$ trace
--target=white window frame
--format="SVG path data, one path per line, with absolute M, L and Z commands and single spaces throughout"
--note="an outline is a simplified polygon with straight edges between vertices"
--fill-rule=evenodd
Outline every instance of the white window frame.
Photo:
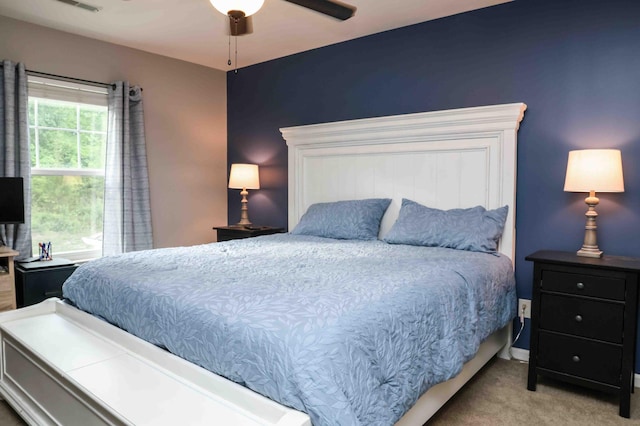
M 108 107 L 107 89 L 78 83 L 33 76 L 28 76 L 28 88 L 29 98 L 41 98 L 68 102 L 94 105 Z M 78 157 L 77 168 L 39 168 L 39 157 L 36 152 L 36 166 L 31 167 L 31 176 L 105 176 L 105 169 L 80 169 L 80 161 Z M 54 256 L 58 255 L 75 262 L 94 259 L 102 256 L 102 249 L 70 251 L 66 252 L 56 252 L 54 247 Z M 37 130 L 44 129 L 73 131 L 77 133 L 77 143 L 80 144 L 80 133 L 105 133 L 101 132 L 82 131 L 78 128 L 74 129 L 49 128 L 35 125 L 36 137 L 35 146 L 37 151 L 39 145 Z M 37 107 L 34 122 L 37 123 Z M 78 145 L 78 156 L 81 154 Z

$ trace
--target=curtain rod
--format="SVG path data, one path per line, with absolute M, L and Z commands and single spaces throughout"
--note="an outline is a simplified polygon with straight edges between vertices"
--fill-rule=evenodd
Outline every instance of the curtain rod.
M 112 83 L 106 83 L 88 80 L 71 77 L 42 72 L 33 70 L 25 69 L 26 73 L 31 75 L 43 77 L 49 77 L 65 81 L 74 82 L 78 82 L 99 87 L 110 87 L 115 90 L 116 85 Z M 0 67 L 3 67 L 4 63 L 0 62 Z M 140 88 L 141 92 L 144 89 Z
M 95 86 L 100 87 L 106 87 L 104 88 L 110 87 L 115 89 L 115 84 L 109 83 L 105 83 L 88 80 L 71 77 L 64 76 L 48 73 L 32 70 L 26 69 L 27 74 L 35 76 L 44 77 L 49 77 L 64 81 L 73 82 L 77 82 Z

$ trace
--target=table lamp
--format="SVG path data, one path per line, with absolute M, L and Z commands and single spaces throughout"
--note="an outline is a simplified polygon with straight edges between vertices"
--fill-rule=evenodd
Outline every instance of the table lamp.
M 597 230 L 596 219 L 598 215 L 594 207 L 599 204 L 599 199 L 595 196 L 595 192 L 624 192 L 624 187 L 621 154 L 620 150 L 610 149 L 588 149 L 586 150 L 577 150 L 569 152 L 564 190 L 568 192 L 588 192 L 589 196 L 585 200 L 589 210 L 585 213 L 586 221 L 584 243 L 576 255 L 581 256 L 597 258 L 601 257 L 603 252 L 597 246 Z
M 249 220 L 248 215 L 248 202 L 247 197 L 248 193 L 247 189 L 260 189 L 259 178 L 259 170 L 258 165 L 252 164 L 248 164 L 236 163 L 231 166 L 228 188 L 233 189 L 243 189 L 240 193 L 242 195 L 241 206 L 241 215 L 240 220 L 237 225 L 244 226 L 248 226 L 252 224 Z

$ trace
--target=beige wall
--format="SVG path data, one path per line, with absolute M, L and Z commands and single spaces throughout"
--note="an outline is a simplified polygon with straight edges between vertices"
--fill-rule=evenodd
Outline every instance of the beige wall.
M 151 194 L 152 217 L 155 247 L 190 245 L 215 241 L 215 234 L 210 227 L 227 223 L 226 162 L 227 129 L 226 102 L 226 74 L 221 71 L 133 49 L 38 26 L 0 16 L 0 58 L 24 63 L 31 70 L 102 82 L 125 80 L 144 88 L 145 125 Z

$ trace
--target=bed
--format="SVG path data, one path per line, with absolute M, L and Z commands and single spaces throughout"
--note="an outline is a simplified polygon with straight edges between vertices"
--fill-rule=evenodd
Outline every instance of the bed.
M 504 105 L 398 116 L 281 129 L 289 148 L 289 228 L 293 230 L 309 207 L 318 203 L 384 197 L 392 200 L 381 222 L 380 237 L 386 236 L 397 218 L 404 197 L 441 209 L 481 206 L 491 209 L 510 206 L 497 255 L 444 248 L 418 247 L 374 241 L 341 241 L 305 235 L 278 235 L 192 248 L 175 248 L 99 260 L 85 265 L 65 285 L 65 295 L 80 307 L 132 332 L 126 332 L 59 300 L 1 315 L 2 363 L 0 393 L 32 424 L 210 424 L 297 424 L 406 424 L 421 424 L 493 355 L 509 344 L 509 323 L 516 309 L 513 279 L 516 133 L 526 107 L 522 104 Z M 420 334 L 407 324 L 445 317 L 433 334 Z M 367 273 L 367 279 L 346 286 L 347 277 Z M 216 267 L 229 271 L 223 280 L 214 278 Z M 227 312 L 222 317 L 205 317 L 203 311 Z M 404 362 L 385 356 L 397 351 Z M 447 301 L 464 300 L 462 308 Z M 450 285 L 423 285 L 427 282 L 444 282 Z M 176 287 L 186 287 L 188 291 L 175 294 Z M 140 295 L 153 289 L 151 299 Z M 501 292 L 502 298 L 482 296 Z M 195 317 L 196 323 L 186 323 L 186 317 Z M 390 271 L 400 280 L 389 281 Z M 113 281 L 103 280 L 107 270 Z M 272 355 L 278 345 L 284 352 Z M 124 312 L 113 307 L 128 305 Z M 436 367 L 425 371 L 424 363 Z

